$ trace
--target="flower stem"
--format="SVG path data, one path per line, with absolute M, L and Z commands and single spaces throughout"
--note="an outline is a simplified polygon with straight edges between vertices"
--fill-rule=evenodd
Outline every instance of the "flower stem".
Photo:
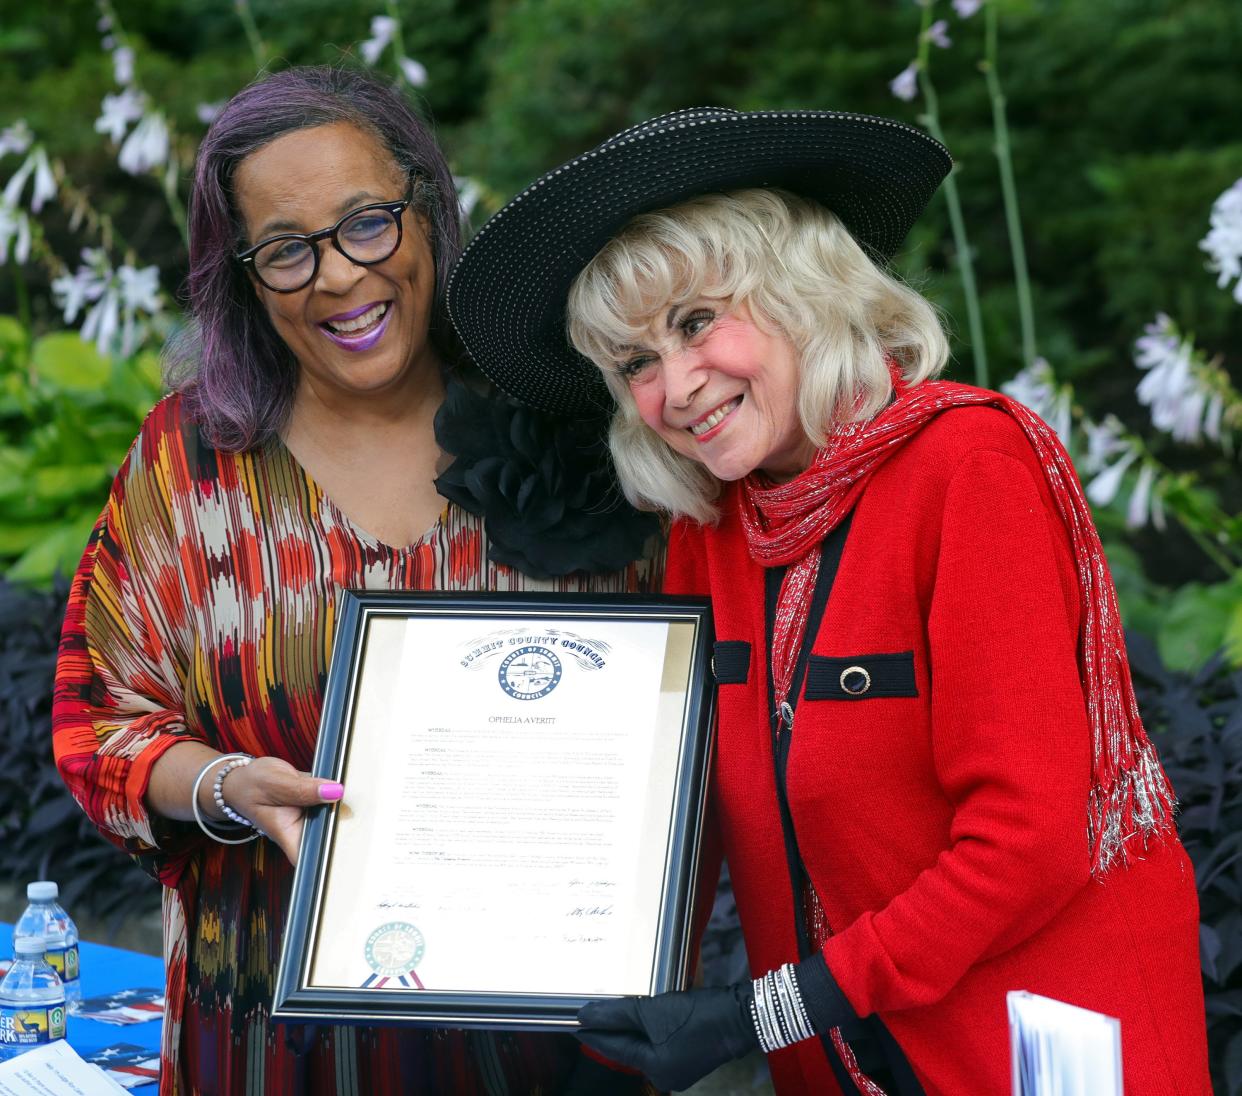
M 400 59 L 406 56 L 403 37 L 403 27 L 396 0 L 387 0 L 386 5 L 388 16 L 394 20 L 394 28 L 392 40 L 395 55 L 398 60 L 397 69 L 398 86 L 405 86 L 407 82 L 403 71 L 399 63 Z
M 235 10 L 241 22 L 255 61 L 256 70 L 262 70 L 267 62 L 267 49 L 260 35 L 250 7 L 249 0 L 234 0 Z
M 189 235 L 187 214 L 178 192 L 178 164 L 175 150 L 171 149 L 168 164 L 162 175 L 161 182 L 166 201 L 187 252 L 189 248 Z
M 964 293 L 976 385 L 988 387 L 989 374 L 979 299 L 971 252 L 955 178 L 956 166 L 944 181 L 943 189 L 953 237 L 958 270 Z M 927 36 L 934 5 L 930 0 L 923 8 L 918 50 L 918 78 L 927 108 L 921 119 L 933 138 L 946 145 L 940 121 L 937 95 L 929 72 L 930 44 Z
M 1231 578 L 1236 575 L 1242 570 L 1242 566 L 1231 560 L 1217 546 L 1208 535 L 1195 528 L 1183 520 L 1181 524 L 1205 555 L 1227 576 Z
M 998 74 L 998 16 L 996 3 L 987 3 L 985 7 L 985 58 L 981 66 L 990 96 L 995 140 L 994 149 L 998 162 L 1008 237 L 1010 242 L 1021 333 L 1023 367 L 1031 364 L 1037 355 L 1031 291 L 1012 162 L 1012 157 L 1006 113 L 1006 102 Z
M 13 266 L 14 288 L 19 322 L 23 330 L 28 333 L 31 331 L 31 317 L 27 284 L 21 265 L 15 262 Z

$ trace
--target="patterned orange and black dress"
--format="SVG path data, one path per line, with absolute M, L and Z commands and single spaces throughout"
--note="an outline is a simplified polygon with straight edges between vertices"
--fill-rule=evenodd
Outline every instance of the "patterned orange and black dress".
M 57 674 L 53 737 L 58 767 L 74 795 L 103 834 L 130 853 L 163 884 L 167 1010 L 163 1034 L 161 1094 L 385 1093 L 525 1094 L 558 1092 L 579 1052 L 570 1036 L 348 1027 L 297 1029 L 271 1023 L 268 1014 L 293 870 L 277 847 L 264 839 L 235 847 L 214 843 L 195 826 L 149 814 L 144 798 L 153 764 L 170 745 L 196 739 L 218 750 L 280 756 L 302 771 L 312 763 L 338 594 L 344 588 L 433 590 L 532 589 L 536 581 L 486 561 L 481 520 L 450 504 L 421 540 L 405 548 L 387 547 L 350 523 L 277 439 L 249 453 L 225 453 L 208 445 L 172 395 L 152 410 L 121 469 L 73 582 Z M 560 579 L 539 587 L 569 591 L 628 591 L 656 589 L 658 564 L 641 560 L 614 575 Z

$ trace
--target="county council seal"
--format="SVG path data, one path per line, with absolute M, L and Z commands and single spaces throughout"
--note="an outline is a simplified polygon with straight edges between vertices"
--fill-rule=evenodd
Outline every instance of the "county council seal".
M 559 683 L 562 673 L 561 662 L 555 653 L 546 647 L 535 645 L 526 645 L 518 648 L 505 657 L 499 666 L 498 677 L 502 689 L 510 696 L 520 700 L 534 700 L 549 694 Z
M 367 939 L 364 952 L 367 963 L 376 975 L 395 976 L 409 974 L 421 960 L 425 951 L 425 940 L 419 929 L 412 924 L 404 922 L 389 922 L 375 928 Z

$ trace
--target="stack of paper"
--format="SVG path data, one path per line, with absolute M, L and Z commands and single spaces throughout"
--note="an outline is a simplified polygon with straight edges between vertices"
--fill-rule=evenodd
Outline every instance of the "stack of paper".
M 117 1084 L 96 1066 L 85 1062 L 65 1040 L 59 1040 L 40 1046 L 0 1065 L 0 1096 L 128 1096 L 126 1089 Z
M 1108 1016 L 1024 991 L 1011 991 L 1007 996 L 1011 1040 L 1013 1096 L 1123 1096 L 1119 1020 Z

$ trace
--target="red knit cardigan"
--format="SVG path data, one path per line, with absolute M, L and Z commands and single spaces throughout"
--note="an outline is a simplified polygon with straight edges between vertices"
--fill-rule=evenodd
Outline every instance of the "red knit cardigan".
M 857 505 L 832 594 L 814 640 L 810 671 L 831 693 L 842 658 L 873 672 L 873 688 L 858 698 L 799 699 L 787 772 L 789 805 L 801 855 L 835 933 L 823 950 L 829 970 L 859 1015 L 878 1013 L 903 1049 L 929 1096 L 1010 1092 L 1006 990 L 1026 989 L 1121 1018 L 1126 1096 L 1193 1096 L 1210 1093 L 1198 942 L 1198 905 L 1192 866 L 1179 843 L 1167 843 L 1097 882 L 1090 875 L 1087 823 L 1090 740 L 1075 658 L 1078 610 L 1070 548 L 1029 445 L 1014 420 L 991 408 L 959 408 L 939 415 L 878 471 Z M 777 801 L 770 731 L 763 569 L 751 561 L 731 492 L 717 527 L 678 523 L 671 538 L 665 590 L 712 595 L 717 640 L 750 644 L 746 681 L 719 685 L 719 734 L 712 781 L 715 835 L 728 859 L 752 970 L 756 975 L 797 957 L 791 889 Z M 769 1057 L 779 1094 L 839 1093 L 819 1040 L 809 1040 Z

